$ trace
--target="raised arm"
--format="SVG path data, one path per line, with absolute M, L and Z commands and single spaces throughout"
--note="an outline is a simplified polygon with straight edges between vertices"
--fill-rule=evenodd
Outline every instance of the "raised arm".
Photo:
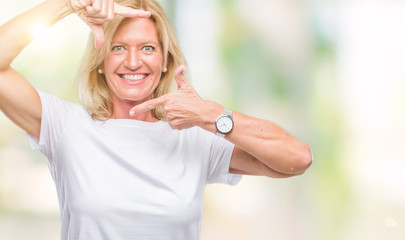
M 231 161 L 230 172 L 234 173 L 252 175 L 260 175 L 279 178 L 288 177 L 302 174 L 312 164 L 312 155 L 308 146 L 292 136 L 275 124 L 269 121 L 259 119 L 236 112 L 233 112 L 234 129 L 224 137 L 235 145 L 235 147 Z M 214 102 L 201 99 L 198 95 L 185 79 L 183 72 L 184 66 L 177 68 L 175 76 L 178 87 L 177 91 L 143 103 L 132 108 L 130 114 L 136 118 L 138 116 L 143 113 L 159 106 L 163 106 L 170 125 L 176 129 L 182 129 L 197 126 L 214 133 L 216 132 L 215 122 L 217 118 L 224 111 L 224 107 Z
M 33 39 L 32 29 L 38 24 L 42 24 L 51 25 L 69 14 L 70 10 L 64 1 L 55 1 L 46 1 L 18 16 L 12 19 L 0 27 L 0 109 L 16 124 L 28 133 L 39 139 L 42 109 L 40 100 L 38 94 L 28 81 L 20 74 L 10 67 L 12 62 L 15 58 Z
M 36 91 L 30 83 L 10 66 L 15 57 L 33 40 L 32 30 L 37 24 L 50 26 L 71 13 L 77 13 L 91 28 L 95 37 L 96 47 L 100 47 L 104 41 L 104 34 L 102 30 L 101 24 L 112 19 L 115 13 L 128 17 L 147 17 L 151 14 L 144 11 L 123 7 L 116 4 L 111 0 L 47 0 L 40 4 L 12 19 L 0 27 L 0 110 L 6 114 L 14 123 L 39 140 L 41 122 L 42 108 L 40 99 Z

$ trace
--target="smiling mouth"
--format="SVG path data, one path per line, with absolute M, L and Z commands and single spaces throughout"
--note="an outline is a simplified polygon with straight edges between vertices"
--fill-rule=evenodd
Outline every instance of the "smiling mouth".
M 136 82 L 144 79 L 149 75 L 147 74 L 119 74 L 120 77 L 125 80 L 131 82 Z

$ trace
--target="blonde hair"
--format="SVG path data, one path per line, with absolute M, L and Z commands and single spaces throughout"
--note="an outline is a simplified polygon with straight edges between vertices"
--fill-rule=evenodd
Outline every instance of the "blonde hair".
M 79 96 L 81 101 L 94 119 L 101 120 L 107 120 L 113 115 L 113 107 L 111 95 L 104 75 L 97 72 L 105 57 L 110 50 L 112 40 L 114 35 L 118 28 L 125 18 L 121 16 L 116 15 L 114 19 L 110 22 L 103 24 L 105 39 L 105 43 L 100 49 L 96 49 L 93 36 L 90 34 L 87 47 L 85 51 L 82 64 L 78 74 L 79 90 Z M 157 98 L 170 92 L 174 81 L 174 73 L 176 68 L 181 64 L 185 64 L 185 60 L 180 48 L 173 28 L 170 23 L 161 6 L 153 0 L 117 0 L 115 2 L 123 6 L 149 11 L 151 14 L 150 19 L 155 23 L 162 50 L 164 60 L 164 64 L 167 68 L 167 72 L 163 73 L 159 82 L 153 93 L 153 98 Z M 151 112 L 157 119 L 165 120 L 165 115 L 162 108 L 156 108 Z

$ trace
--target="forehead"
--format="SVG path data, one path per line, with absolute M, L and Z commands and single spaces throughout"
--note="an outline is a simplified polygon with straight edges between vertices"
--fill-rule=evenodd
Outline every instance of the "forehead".
M 152 41 L 159 42 L 156 25 L 150 18 L 127 18 L 120 24 L 118 28 L 113 37 L 113 41 L 133 42 L 144 41 Z

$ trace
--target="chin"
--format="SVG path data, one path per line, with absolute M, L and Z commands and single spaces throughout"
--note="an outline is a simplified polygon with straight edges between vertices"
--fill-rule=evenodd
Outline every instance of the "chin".
M 152 94 L 146 94 L 140 93 L 137 91 L 127 91 L 123 93 L 118 97 L 117 98 L 122 101 L 129 102 L 141 102 L 146 101 L 152 99 Z

